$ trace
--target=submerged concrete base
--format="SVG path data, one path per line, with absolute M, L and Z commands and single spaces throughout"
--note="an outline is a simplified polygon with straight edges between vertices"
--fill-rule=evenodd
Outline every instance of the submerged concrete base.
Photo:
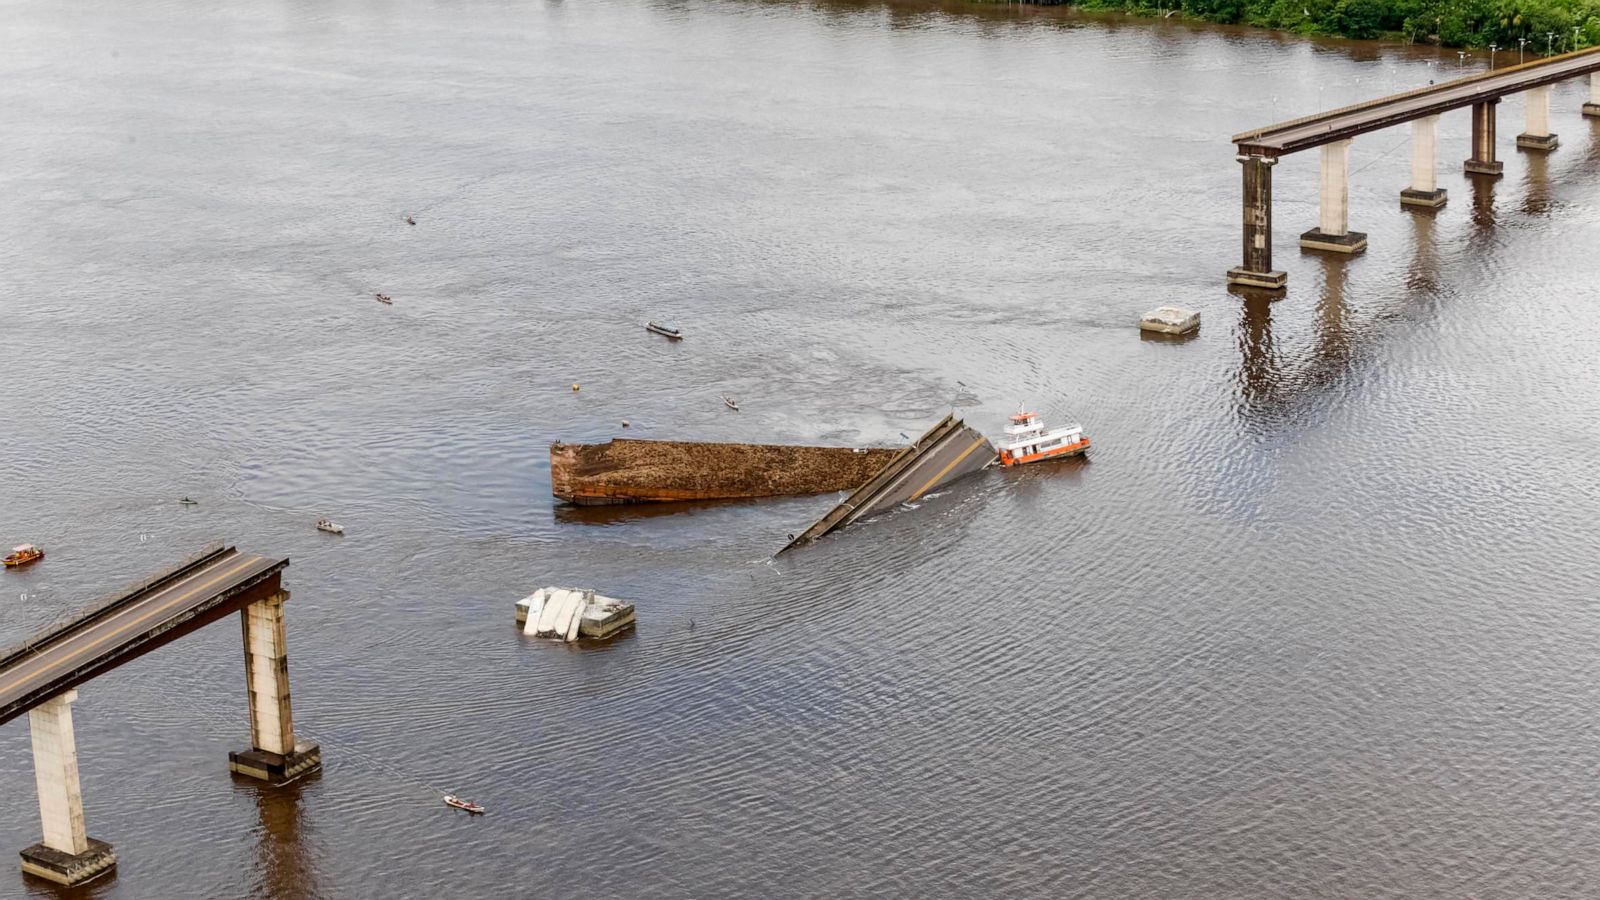
M 1326 234 L 1319 228 L 1315 228 L 1302 234 L 1300 238 L 1300 244 L 1303 249 L 1350 254 L 1362 253 L 1367 247 L 1367 234 L 1358 232 L 1351 232 L 1341 235 Z
M 1275 290 L 1285 288 L 1287 281 L 1287 273 L 1282 271 L 1258 272 L 1238 267 L 1229 270 L 1227 274 L 1227 284 Z
M 116 866 L 116 858 L 112 845 L 89 837 L 87 850 L 80 854 L 72 854 L 50 848 L 42 844 L 35 844 L 21 851 L 21 868 L 24 873 L 67 886 L 80 884 L 106 873 Z
M 1503 175 L 1504 163 L 1497 160 L 1493 161 L 1467 160 L 1463 166 L 1465 174 L 1499 177 Z
M 1559 138 L 1556 134 L 1544 135 L 1534 135 L 1525 133 L 1518 136 L 1516 140 L 1517 147 L 1522 149 L 1547 152 L 1555 150 L 1559 145 Z
M 1582 114 L 1587 117 L 1600 117 L 1600 103 L 1585 103 L 1582 108 Z
M 1402 191 L 1400 197 L 1402 205 L 1435 209 L 1445 206 L 1448 198 L 1447 190 L 1441 188 L 1431 191 L 1419 191 L 1408 188 Z
M 232 772 L 270 782 L 277 783 L 293 779 L 321 766 L 320 745 L 309 742 L 295 742 L 295 752 L 286 756 L 257 749 L 229 752 L 229 767 Z

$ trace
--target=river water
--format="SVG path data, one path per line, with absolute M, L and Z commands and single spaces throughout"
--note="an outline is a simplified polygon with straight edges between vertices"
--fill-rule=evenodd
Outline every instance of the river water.
M 97 897 L 1578 897 L 1600 880 L 1600 617 L 1593 577 L 1600 517 L 1594 319 L 1600 261 L 1600 129 L 1580 118 L 1581 85 L 1557 88 L 1552 119 L 1564 147 L 1547 159 L 1512 151 L 1521 102 L 1502 105 L 1503 181 L 1466 182 L 1467 114 L 1445 116 L 1439 157 L 1451 204 L 1436 216 L 1401 211 L 1410 166 L 1404 128 L 1356 141 L 1350 208 L 1372 249 L 1354 261 L 1300 254 L 1293 238 L 1316 223 L 1316 154 L 1289 157 L 1276 171 L 1278 262 L 1291 284 L 1280 301 L 1229 294 L 1222 273 L 1238 262 L 1239 175 L 1228 134 L 1449 75 L 1456 55 L 1034 9 L 690 0 L 247 3 L 2 0 L 0 266 L 0 541 L 43 543 L 46 561 L 0 578 L 0 641 L 8 642 L 215 539 L 290 558 L 289 642 L 296 724 L 324 746 L 325 772 L 285 789 L 229 779 L 225 755 L 248 741 L 238 627 L 223 622 L 85 686 L 75 710 L 89 833 L 117 846 L 118 874 L 78 894 Z M 778 560 L 771 553 L 835 501 L 821 496 L 659 511 L 563 512 L 549 497 L 547 442 L 633 437 L 893 444 L 954 409 L 992 434 L 1021 403 L 1084 422 L 1096 444 L 1088 462 L 985 475 Z M 587 585 L 638 602 L 638 631 L 600 649 L 523 639 L 511 604 L 545 584 Z M 39 837 L 26 719 L 0 726 L 0 850 L 13 854 Z M 1171 301 L 1201 310 L 1203 330 L 1187 343 L 1141 340 L 1136 314 Z M 443 808 L 434 790 L 457 790 L 491 808 L 474 820 Z M 0 896 L 57 894 L 3 865 Z M 642 331 L 647 318 L 678 324 L 689 338 L 672 346 Z M 311 530 L 324 514 L 349 529 L 341 540 Z

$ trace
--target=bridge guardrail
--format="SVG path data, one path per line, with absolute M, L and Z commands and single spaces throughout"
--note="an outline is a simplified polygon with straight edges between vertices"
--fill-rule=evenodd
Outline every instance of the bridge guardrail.
M 129 601 L 181 577 L 236 549 L 224 541 L 217 541 L 208 545 L 202 551 L 163 571 L 113 592 L 104 595 L 73 612 L 57 618 L 56 622 L 36 632 L 20 642 L 0 651 L 0 671 L 8 667 L 37 649 L 70 631 L 91 623 L 114 611 Z

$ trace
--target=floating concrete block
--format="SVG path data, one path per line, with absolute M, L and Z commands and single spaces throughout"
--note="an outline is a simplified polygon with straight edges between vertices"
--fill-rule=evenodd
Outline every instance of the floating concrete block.
M 1139 323 L 1140 330 L 1171 334 L 1185 334 L 1198 328 L 1200 323 L 1200 312 L 1167 306 L 1158 308 L 1144 314 Z

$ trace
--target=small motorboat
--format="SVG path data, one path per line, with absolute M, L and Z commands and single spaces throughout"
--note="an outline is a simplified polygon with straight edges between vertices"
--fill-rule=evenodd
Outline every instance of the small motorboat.
M 671 340 L 682 340 L 683 336 L 679 329 L 669 327 L 652 322 L 647 322 L 646 329 L 651 332 L 666 337 Z
M 178 502 L 182 505 L 190 506 L 191 505 L 198 505 L 199 501 L 190 498 L 184 495 Z
M 722 399 L 726 406 L 733 411 L 739 411 L 739 407 L 736 401 L 732 398 L 727 396 L 723 396 Z
M 486 813 L 486 809 L 482 806 L 469 800 L 462 799 L 452 794 L 448 794 L 443 797 L 443 802 L 450 807 L 466 811 L 475 815 Z
M 324 518 L 318 520 L 316 526 L 317 530 L 333 534 L 343 534 L 344 530 L 343 526 Z
M 36 545 L 26 544 L 14 547 L 12 553 L 4 557 L 3 562 L 6 567 L 19 567 L 36 561 L 44 557 L 44 550 Z
M 381 293 L 376 293 L 375 297 L 378 302 L 388 305 L 392 305 L 392 300 L 388 295 Z
M 1080 425 L 1074 424 L 1047 431 L 1035 412 L 1021 412 L 1011 416 L 999 448 L 999 462 L 1006 467 L 1078 455 L 1084 452 L 1091 444 Z

